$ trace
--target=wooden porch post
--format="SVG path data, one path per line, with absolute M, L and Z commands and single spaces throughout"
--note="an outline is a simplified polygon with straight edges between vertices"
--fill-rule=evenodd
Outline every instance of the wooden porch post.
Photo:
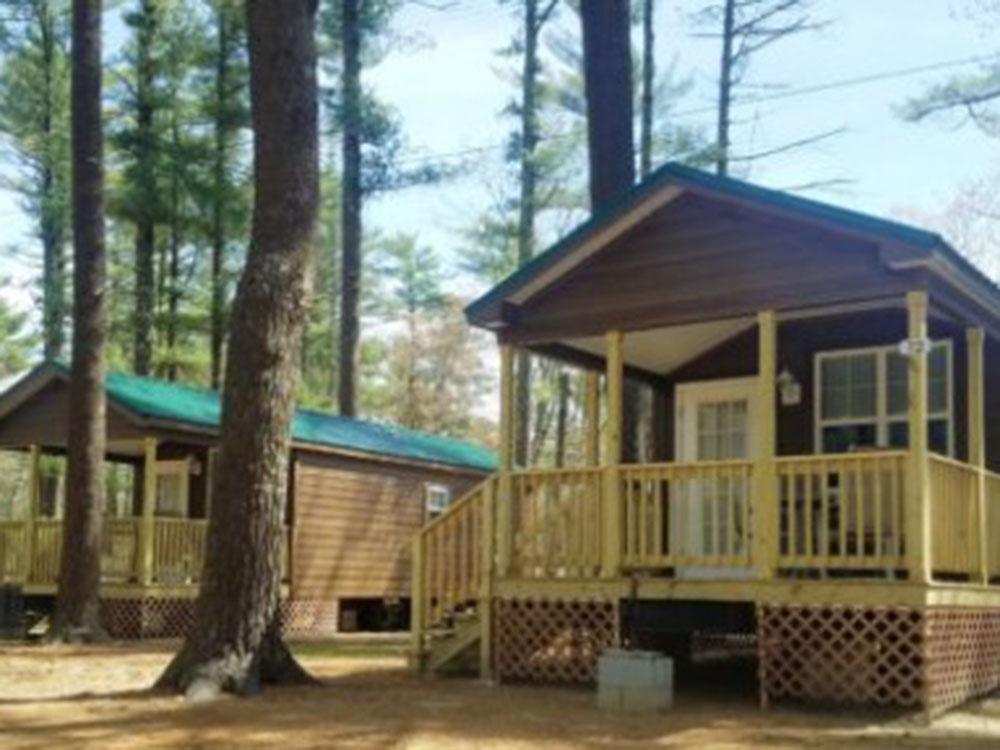
M 494 528 L 495 506 L 495 482 L 491 479 L 487 479 L 484 487 L 482 527 L 483 540 L 480 579 L 480 589 L 478 607 L 480 633 L 479 666 L 480 678 L 484 680 L 492 679 L 493 674 L 492 661 L 492 616 L 493 574 L 495 555 L 495 533 Z
M 139 580 L 142 585 L 149 586 L 153 582 L 154 568 L 154 550 L 155 516 L 157 481 L 156 469 L 157 457 L 157 439 L 148 437 L 144 442 L 145 452 L 143 479 L 144 488 L 141 523 L 139 534 Z
M 602 509 L 602 538 L 601 573 L 604 578 L 618 577 L 620 567 L 622 543 L 622 514 L 620 484 L 619 478 L 622 453 L 623 363 L 623 334 L 619 331 L 611 331 L 606 335 L 607 397 L 607 421 L 605 433 L 604 470 L 604 487 Z
M 500 345 L 501 373 L 500 413 L 499 482 L 496 517 L 497 521 L 497 575 L 502 577 L 509 573 L 513 541 L 512 532 L 513 497 L 511 472 L 513 467 L 514 414 L 514 353 L 511 345 Z
M 990 576 L 989 563 L 989 549 L 987 507 L 986 498 L 985 423 L 984 332 L 983 328 L 968 328 L 967 333 L 968 373 L 968 462 L 978 470 L 975 486 L 975 505 L 978 521 L 978 576 L 983 584 L 988 584 Z
M 776 400 L 777 356 L 777 327 L 776 314 L 772 309 L 758 313 L 758 345 L 757 414 L 753 428 L 756 456 L 753 487 L 754 522 L 752 551 L 755 568 L 760 579 L 771 579 L 775 573 L 779 551 L 779 501 L 776 462 L 776 434 L 777 404 Z
M 35 522 L 38 511 L 41 489 L 41 450 L 39 445 L 31 445 L 29 451 L 29 486 L 28 501 L 23 528 L 23 579 L 24 583 L 29 583 L 32 576 L 34 552 L 35 548 Z
M 425 614 L 425 598 L 424 583 L 425 579 L 424 544 L 423 532 L 419 531 L 412 538 L 410 620 L 411 644 L 411 666 L 414 672 L 420 673 L 423 669 Z
M 905 519 L 905 546 L 908 551 L 910 581 L 927 584 L 932 578 L 931 540 L 930 533 L 931 503 L 927 425 L 928 401 L 928 358 L 925 348 L 928 337 L 928 297 L 926 292 L 916 291 L 907 294 L 909 354 L 908 415 L 909 441 Z
M 585 395 L 585 465 L 590 466 L 598 466 L 600 461 L 600 385 L 598 372 L 586 372 Z

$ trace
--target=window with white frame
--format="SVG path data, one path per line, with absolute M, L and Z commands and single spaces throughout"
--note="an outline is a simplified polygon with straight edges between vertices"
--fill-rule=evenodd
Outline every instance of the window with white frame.
M 430 520 L 443 514 L 447 509 L 450 503 L 452 497 L 450 488 L 446 485 L 434 484 L 425 484 L 425 511 L 427 519 Z
M 824 453 L 838 453 L 866 447 L 885 447 L 902 448 L 908 446 L 908 359 L 892 346 L 853 350 L 823 352 L 816 354 L 816 449 Z M 954 443 L 952 346 L 950 340 L 932 343 L 928 359 L 929 378 L 928 395 L 928 433 L 930 450 L 952 456 Z

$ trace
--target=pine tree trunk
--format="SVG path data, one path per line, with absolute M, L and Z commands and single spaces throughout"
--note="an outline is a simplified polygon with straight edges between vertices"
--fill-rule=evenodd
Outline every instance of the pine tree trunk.
M 566 451 L 568 411 L 570 398 L 570 389 L 569 374 L 565 372 L 559 372 L 558 378 L 556 440 L 555 451 L 555 464 L 557 468 L 565 466 Z
M 62 356 L 65 340 L 66 306 L 64 213 L 57 194 L 60 188 L 56 181 L 57 153 L 55 148 L 54 83 L 56 48 L 54 20 L 47 2 L 39 10 L 39 31 L 43 70 L 44 102 L 42 114 L 41 131 L 44 144 L 44 154 L 41 169 L 41 238 L 43 250 L 42 315 L 44 356 L 48 361 Z
M 136 103 L 137 172 L 139 184 L 135 232 L 135 300 L 133 368 L 138 375 L 151 374 L 156 292 L 155 277 L 155 206 L 157 198 L 155 168 L 155 149 L 153 89 L 153 65 L 152 47 L 156 24 L 156 9 L 154 0 L 142 0 L 139 11 L 142 18 L 137 40 Z
M 338 400 L 340 415 L 352 417 L 356 415 L 356 371 L 360 331 L 359 312 L 362 266 L 361 250 L 362 236 L 361 129 L 362 106 L 361 95 L 361 32 L 359 14 L 359 0 L 341 0 L 342 56 L 342 108 L 342 169 L 341 240 L 342 244 Z
M 643 62 L 642 67 L 642 84 L 640 126 L 640 177 L 645 178 L 652 170 L 652 141 L 655 74 L 655 47 L 654 24 L 655 0 L 643 0 L 642 23 L 643 40 L 642 45 Z
M 229 26 L 228 13 L 221 7 L 216 14 L 217 34 L 215 82 L 215 107 L 213 127 L 213 178 L 211 229 L 211 290 L 210 313 L 210 375 L 212 388 L 218 390 L 221 385 L 226 321 L 225 317 L 226 285 L 224 274 L 226 247 L 226 226 L 225 219 L 228 203 L 229 188 L 227 174 L 229 125 L 227 120 L 230 92 L 230 75 L 229 60 L 232 31 Z
M 596 213 L 614 203 L 633 186 L 635 179 L 633 134 L 632 69 L 630 37 L 630 12 L 628 0 L 581 0 L 581 16 L 584 45 L 584 71 L 587 103 L 591 212 Z M 638 454 L 639 390 L 634 382 L 626 379 L 623 390 L 622 461 L 635 462 Z
M 731 92 L 732 86 L 733 49 L 736 0 L 725 0 L 720 67 L 717 124 L 717 160 L 716 167 L 718 175 L 727 176 L 729 169 Z
M 538 40 L 540 29 L 538 0 L 524 0 L 523 55 L 521 86 L 521 136 L 519 209 L 517 243 L 517 258 L 519 267 L 527 262 L 534 256 L 537 170 L 535 159 L 538 140 L 537 93 L 538 61 Z M 531 406 L 532 359 L 526 351 L 519 351 L 516 362 L 514 459 L 516 466 L 527 466 L 532 425 Z
M 171 137 L 172 157 L 170 201 L 170 232 L 166 287 L 167 303 L 165 328 L 166 332 L 167 363 L 166 376 L 169 381 L 176 381 L 178 373 L 178 364 L 177 343 L 179 323 L 178 319 L 180 303 L 180 252 L 182 244 L 182 223 L 181 178 L 179 172 L 181 140 L 180 125 L 177 110 L 179 104 L 177 100 L 178 93 L 174 91 L 174 100 L 171 105 Z
M 101 114 L 101 0 L 74 0 L 72 27 L 72 188 L 74 255 L 74 291 L 72 355 L 67 450 L 67 492 L 58 590 L 49 638 L 56 640 L 83 640 L 103 637 L 99 614 L 100 556 L 104 497 L 105 407 L 104 383 L 106 324 L 105 292 L 106 272 L 104 224 L 102 119 Z
M 313 267 L 312 256 L 319 198 L 316 54 L 314 28 L 315 0 L 248 0 L 246 7 L 250 55 L 255 187 L 252 240 L 233 308 L 230 333 L 230 361 L 239 365 L 226 368 L 220 443 L 204 569 L 193 629 L 157 685 L 202 698 L 224 691 L 251 695 L 264 683 L 311 681 L 281 639 L 279 609 L 282 553 L 294 395 Z

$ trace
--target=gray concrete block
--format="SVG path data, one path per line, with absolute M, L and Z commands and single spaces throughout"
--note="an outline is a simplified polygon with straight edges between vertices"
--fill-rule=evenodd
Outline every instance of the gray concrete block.
M 598 663 L 598 705 L 600 709 L 630 712 L 652 712 L 669 709 L 673 702 L 673 665 L 671 659 L 656 652 L 611 650 L 601 656 Z

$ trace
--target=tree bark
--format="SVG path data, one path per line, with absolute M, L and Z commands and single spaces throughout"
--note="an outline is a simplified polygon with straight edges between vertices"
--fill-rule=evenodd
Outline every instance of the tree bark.
M 135 299 L 133 369 L 137 374 L 146 375 L 151 373 L 156 290 L 155 283 L 155 208 L 157 197 L 156 179 L 153 89 L 154 81 L 154 64 L 152 46 L 156 30 L 157 12 L 154 0 L 142 0 L 140 7 L 140 24 L 137 37 L 136 90 L 136 133 L 138 196 L 135 223 Z
M 643 60 L 642 67 L 642 84 L 640 126 L 640 177 L 645 178 L 652 169 L 652 141 L 655 74 L 655 43 L 654 26 L 655 0 L 643 0 L 642 23 L 643 40 L 642 45 Z
M 554 463 L 556 467 L 565 467 L 566 457 L 567 427 L 570 394 L 570 384 L 568 372 L 561 371 L 558 376 L 557 409 L 557 416 Z
M 533 257 L 536 207 L 536 176 L 535 151 L 538 141 L 538 128 L 536 106 L 538 63 L 538 0 L 524 0 L 524 8 L 522 84 L 520 113 L 521 126 L 520 182 L 517 252 L 518 266 L 523 265 Z M 524 467 L 528 462 L 531 427 L 531 377 L 532 361 L 529 353 L 523 350 L 518 352 L 515 391 L 516 414 L 514 444 L 514 460 L 516 465 Z
M 56 34 L 52 9 L 48 3 L 43 3 L 37 10 L 43 70 L 43 104 L 41 132 L 45 148 L 41 168 L 41 238 L 43 249 L 43 348 L 46 361 L 62 357 L 65 341 L 66 303 L 65 262 L 65 215 L 58 194 L 63 186 L 57 184 L 58 154 L 55 145 L 55 96 Z
M 736 0 L 724 0 L 725 4 L 724 9 L 717 118 L 717 147 L 716 170 L 718 175 L 727 176 L 729 169 L 730 133 L 730 114 L 732 94 L 733 50 Z
M 633 186 L 635 179 L 633 134 L 632 67 L 630 36 L 630 12 L 628 0 L 583 0 L 580 5 L 584 47 L 584 73 L 587 104 L 588 144 L 591 208 L 592 214 L 612 205 Z M 625 462 L 635 462 L 638 452 L 639 390 L 635 383 L 626 378 L 623 391 L 622 456 Z
M 221 388 L 226 327 L 226 306 L 227 286 L 225 276 L 225 260 L 227 243 L 226 216 L 229 206 L 230 188 L 227 171 L 230 138 L 233 128 L 230 112 L 232 91 L 230 59 L 235 41 L 228 10 L 225 6 L 219 6 L 215 16 L 217 27 L 214 91 L 213 146 L 211 228 L 211 271 L 210 330 L 210 376 L 212 389 Z
M 67 442 L 67 495 L 58 590 L 49 638 L 56 640 L 86 640 L 104 637 L 99 616 L 100 561 L 104 495 L 105 409 L 104 381 L 106 326 L 105 292 L 106 278 L 102 120 L 101 113 L 101 0 L 73 0 L 71 97 L 72 181 L 74 257 L 74 293 L 72 355 Z
M 197 602 L 194 627 L 157 685 L 196 697 L 210 697 L 221 691 L 252 695 L 265 683 L 311 681 L 281 639 L 279 609 L 282 551 L 290 453 L 290 430 L 311 278 L 319 195 L 318 124 L 315 29 L 315 0 L 248 0 L 246 7 L 250 56 L 255 188 L 251 245 L 233 307 L 230 334 L 230 355 L 225 377 L 220 448 L 215 475 L 204 574 Z
M 341 0 L 342 56 L 342 169 L 341 240 L 342 244 L 338 400 L 340 415 L 352 417 L 356 415 L 356 370 L 360 332 L 359 313 L 362 267 L 361 247 L 362 241 L 361 126 L 361 33 L 359 13 L 359 0 Z

